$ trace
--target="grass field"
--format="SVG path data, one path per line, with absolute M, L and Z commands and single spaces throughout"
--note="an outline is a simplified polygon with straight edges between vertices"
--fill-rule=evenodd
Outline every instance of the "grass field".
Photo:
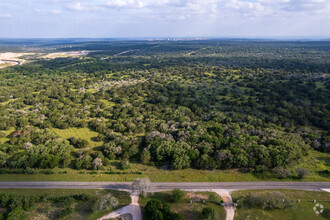
M 171 205 L 171 210 L 174 212 L 183 214 L 186 220 L 194 220 L 201 219 L 201 212 L 203 208 L 208 207 L 213 208 L 215 212 L 214 219 L 225 219 L 225 211 L 221 205 L 208 201 L 209 193 L 205 192 L 187 193 L 183 202 L 177 203 L 171 203 L 171 196 L 172 192 L 169 192 L 159 192 L 152 194 L 150 192 L 146 198 L 140 198 L 139 202 L 142 208 L 152 199 L 158 199 L 165 203 L 170 203 Z M 205 203 L 202 202 L 203 199 Z M 192 199 L 192 203 L 190 202 Z
M 0 139 L 0 144 L 2 144 L 9 140 L 7 137 L 9 135 L 16 130 L 13 128 L 10 129 L 5 131 L 1 131 L 1 132 L 5 132 L 5 137 L 1 138 Z
M 82 194 L 86 194 L 92 197 L 94 201 L 100 198 L 104 195 L 110 193 L 115 197 L 116 197 L 119 203 L 119 207 L 125 206 L 131 202 L 130 195 L 126 192 L 111 190 L 90 190 L 68 189 L 0 189 L 0 193 L 8 193 L 18 195 L 24 195 L 45 196 L 49 198 Z M 90 202 L 80 201 L 71 205 L 74 207 L 74 212 L 68 216 L 63 219 L 89 219 L 94 220 L 114 210 L 113 209 L 102 211 L 94 211 L 90 210 L 92 204 Z M 44 203 L 35 203 L 31 210 L 25 212 L 27 219 L 54 219 L 54 214 L 64 208 L 53 203 L 42 202 Z
M 296 220 L 305 219 L 330 219 L 330 193 L 326 192 L 314 192 L 295 190 L 276 190 L 276 192 L 280 192 L 284 194 L 288 199 L 295 201 L 296 207 L 283 210 L 278 209 L 272 210 L 267 210 L 255 208 L 238 208 L 236 211 L 236 219 L 279 219 L 283 220 L 290 219 L 298 219 Z M 275 190 L 247 190 L 245 191 L 238 191 L 232 193 L 233 200 L 237 199 L 250 193 L 254 193 L 275 192 Z M 313 209 L 315 205 L 317 203 L 321 204 L 324 206 L 322 214 L 317 215 Z M 298 199 L 301 201 L 298 204 Z M 316 203 L 314 203 L 315 199 Z
M 67 139 L 71 137 L 75 137 L 85 139 L 89 142 L 91 148 L 102 146 L 103 142 L 96 142 L 92 140 L 92 138 L 98 136 L 98 133 L 88 128 L 74 128 L 64 129 L 52 128 L 51 130 L 55 132 L 59 137 L 63 139 Z

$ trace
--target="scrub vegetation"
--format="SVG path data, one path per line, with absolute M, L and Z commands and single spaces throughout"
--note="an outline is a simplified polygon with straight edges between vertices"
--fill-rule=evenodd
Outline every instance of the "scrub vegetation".
M 68 190 L 52 189 L 0 189 L 0 219 L 10 219 L 14 220 L 21 219 L 95 219 L 105 214 L 130 203 L 130 198 L 128 193 L 119 191 L 109 190 L 82 190 L 72 189 Z
M 205 181 L 294 180 L 329 181 L 330 123 L 330 83 L 329 79 L 330 63 L 329 42 L 241 41 L 207 40 L 203 41 L 147 41 L 70 43 L 27 46 L 28 50 L 57 53 L 75 51 L 87 51 L 80 57 L 62 57 L 51 59 L 44 59 L 37 56 L 27 57 L 26 64 L 0 69 L 0 166 L 1 180 L 18 179 L 52 179 L 65 180 L 77 174 L 82 179 L 130 181 L 138 177 L 148 176 L 153 181 Z M 12 50 L 19 50 L 20 45 L 14 45 Z

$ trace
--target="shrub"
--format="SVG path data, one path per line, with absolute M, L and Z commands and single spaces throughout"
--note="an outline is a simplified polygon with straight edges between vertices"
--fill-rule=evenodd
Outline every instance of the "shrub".
M 8 213 L 7 220 L 19 220 L 26 219 L 26 216 L 24 215 L 24 211 L 21 207 L 18 207 L 14 208 L 9 214 Z
M 2 131 L 0 133 L 0 138 L 2 138 L 6 136 L 6 133 Z
M 89 142 L 87 140 L 75 137 L 72 137 L 67 140 L 69 140 L 71 145 L 72 145 L 76 148 L 85 148 L 89 146 Z
M 215 203 L 219 203 L 224 202 L 222 200 L 217 194 L 213 193 L 209 196 L 208 200 Z
M 119 203 L 117 199 L 110 193 L 103 196 L 97 201 L 95 205 L 95 209 L 101 211 L 111 209 L 117 207 Z
M 308 169 L 302 168 L 297 168 L 296 171 L 299 178 L 301 179 L 305 176 L 310 174 L 310 171 Z
M 213 209 L 209 207 L 205 207 L 205 209 L 204 207 L 201 214 L 202 216 L 202 218 L 212 218 L 214 215 L 214 209 Z
M 166 217 L 166 219 L 175 220 L 185 220 L 184 216 L 180 213 L 176 213 L 173 212 L 169 213 Z
M 129 161 L 125 159 L 123 159 L 122 161 L 121 159 L 120 165 L 120 169 L 125 170 L 130 168 Z
M 172 193 L 172 197 L 171 198 L 172 202 L 176 203 L 181 202 L 182 202 L 185 195 L 185 192 L 180 190 L 181 189 L 174 189 Z
M 51 198 L 50 200 L 59 205 L 64 206 L 69 206 L 75 202 L 75 198 L 72 196 L 63 196 L 59 197 Z
M 71 214 L 72 212 L 73 214 L 73 209 L 70 207 L 68 207 L 64 209 L 57 213 L 57 217 L 60 218 L 62 218 L 66 216 Z
M 163 219 L 163 215 L 160 215 L 160 213 L 163 214 L 160 211 L 162 204 L 160 200 L 153 199 L 148 202 L 144 208 L 145 216 L 146 219 L 151 220 L 161 220 Z
M 141 158 L 141 163 L 146 165 L 149 164 L 151 157 L 150 151 L 149 151 L 145 149 L 144 149 L 142 153 L 141 152 L 141 156 L 140 160 Z
M 278 178 L 284 178 L 291 177 L 292 175 L 292 173 L 288 170 L 281 167 L 276 167 L 278 168 L 274 168 L 274 172 L 275 172 Z

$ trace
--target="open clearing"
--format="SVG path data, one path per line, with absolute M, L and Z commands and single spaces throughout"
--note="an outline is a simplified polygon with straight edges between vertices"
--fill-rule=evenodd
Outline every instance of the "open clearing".
M 99 142 L 93 141 L 93 137 L 94 138 L 98 136 L 98 133 L 88 128 L 74 128 L 62 129 L 52 128 L 51 130 L 55 132 L 59 137 L 63 139 L 67 139 L 73 137 L 81 138 L 82 139 L 86 139 L 89 143 L 91 148 L 98 147 L 102 146 L 103 142 Z
M 7 52 L 5 53 L 0 53 L 0 69 L 5 68 L 10 66 L 19 65 L 23 64 L 25 61 L 24 59 L 21 59 L 21 57 L 27 55 L 31 55 L 31 53 L 17 53 Z
M 89 53 L 91 52 L 89 51 L 85 51 L 85 50 L 83 51 L 78 51 L 62 52 L 50 53 L 46 55 L 42 56 L 42 58 L 49 59 L 61 58 L 74 57 L 85 56 Z

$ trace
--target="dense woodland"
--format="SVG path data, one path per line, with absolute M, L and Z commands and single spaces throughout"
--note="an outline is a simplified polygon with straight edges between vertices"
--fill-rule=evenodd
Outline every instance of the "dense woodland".
M 131 161 L 166 169 L 218 169 L 245 168 L 253 172 L 276 171 L 295 165 L 313 149 L 324 152 L 330 152 L 330 42 L 320 42 L 230 41 L 206 40 L 202 41 L 163 41 L 97 42 L 64 44 L 57 50 L 64 51 L 92 50 L 87 56 L 80 58 L 58 58 L 49 60 L 32 57 L 26 64 L 0 70 L 0 139 L 0 168 L 5 169 L 18 169 L 68 167 L 75 169 L 103 169 L 113 160 L 120 160 L 122 169 L 128 168 Z M 53 129 L 86 128 L 99 134 L 91 139 L 101 145 L 94 147 L 88 139 L 73 137 L 63 139 Z M 34 50 L 44 51 L 49 44 L 38 48 Z

